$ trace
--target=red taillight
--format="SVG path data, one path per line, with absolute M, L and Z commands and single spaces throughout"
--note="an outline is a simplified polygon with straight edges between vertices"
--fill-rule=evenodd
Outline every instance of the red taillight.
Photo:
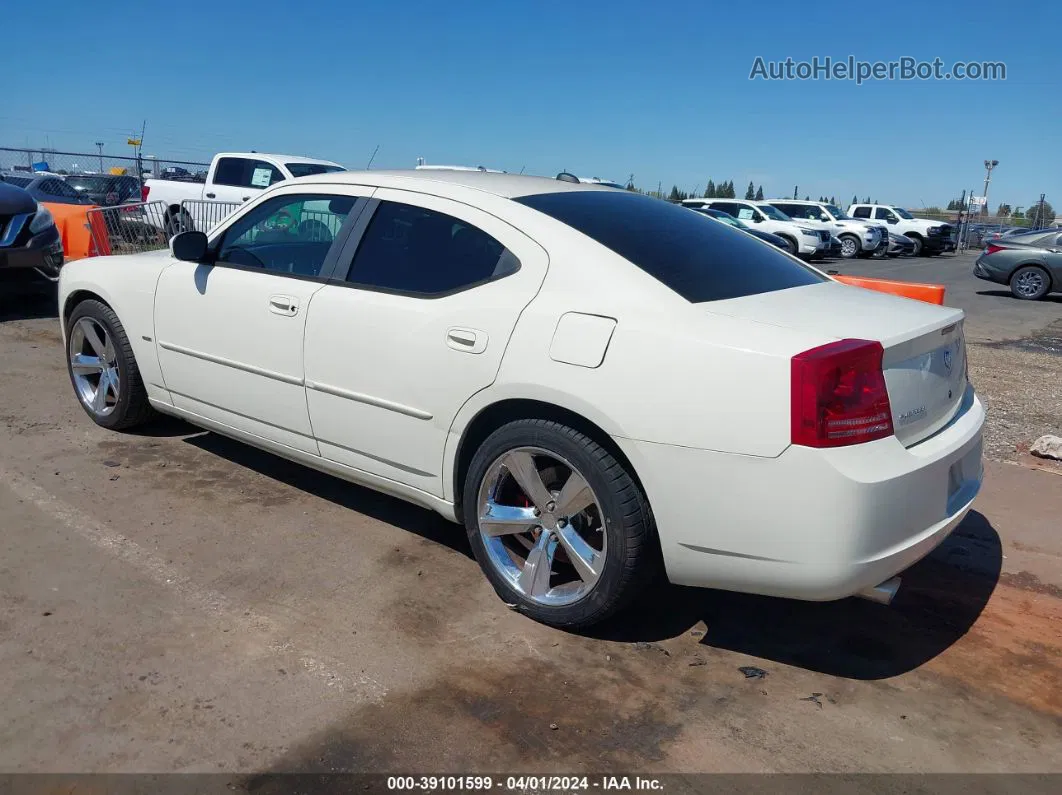
M 142 185 L 141 190 L 141 202 L 147 202 L 149 193 L 150 191 L 150 187 L 146 185 Z
M 1005 250 L 1005 247 L 993 244 L 989 244 L 985 250 L 985 255 L 990 255 L 995 253 L 999 251 Z
M 792 443 L 815 448 L 835 447 L 862 443 L 890 436 L 894 433 L 891 408 L 882 368 L 883 348 L 879 342 L 855 339 L 845 339 L 806 351 L 793 357 L 791 364 Z

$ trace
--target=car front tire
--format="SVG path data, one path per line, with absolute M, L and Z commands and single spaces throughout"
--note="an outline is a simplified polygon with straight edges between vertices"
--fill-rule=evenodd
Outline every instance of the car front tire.
M 844 259 L 855 259 L 860 254 L 861 248 L 860 240 L 852 235 L 843 235 L 839 237 L 842 246 L 840 256 Z
M 80 302 L 71 313 L 67 325 L 67 367 L 72 386 L 83 409 L 97 425 L 113 430 L 127 429 L 146 422 L 154 416 L 129 340 L 119 319 L 111 308 L 98 300 L 91 299 Z
M 914 247 L 911 256 L 917 257 L 922 255 L 923 249 L 923 242 L 921 238 L 914 235 L 907 235 L 908 239 L 913 243 Z
M 553 420 L 528 419 L 510 422 L 492 433 L 474 454 L 464 486 L 463 507 L 466 528 L 475 557 L 497 593 L 509 606 L 544 624 L 575 630 L 599 623 L 630 603 L 659 570 L 655 529 L 648 501 L 628 470 L 610 452 L 584 433 Z

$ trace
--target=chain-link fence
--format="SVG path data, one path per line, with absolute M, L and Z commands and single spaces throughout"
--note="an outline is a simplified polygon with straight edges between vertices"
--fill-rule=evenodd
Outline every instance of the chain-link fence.
M 0 172 L 18 173 L 33 172 L 47 172 L 65 175 L 96 173 L 135 176 L 140 179 L 157 178 L 167 178 L 194 181 L 205 181 L 209 163 L 150 157 L 113 156 L 100 153 L 76 153 L 46 149 L 40 150 L 0 147 Z

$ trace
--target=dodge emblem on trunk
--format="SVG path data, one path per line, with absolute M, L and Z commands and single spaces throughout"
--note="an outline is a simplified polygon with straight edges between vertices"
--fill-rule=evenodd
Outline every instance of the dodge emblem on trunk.
M 950 349 L 946 349 L 943 353 L 943 363 L 946 370 L 950 374 L 952 370 L 952 353 Z

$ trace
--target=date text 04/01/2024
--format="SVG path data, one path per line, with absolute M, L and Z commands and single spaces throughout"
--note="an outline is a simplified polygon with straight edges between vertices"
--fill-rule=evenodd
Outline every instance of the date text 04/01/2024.
M 648 777 L 619 775 L 591 777 L 585 776 L 531 775 L 508 776 L 504 778 L 491 776 L 466 776 L 447 775 L 443 776 L 388 776 L 386 788 L 390 791 L 488 791 L 496 789 L 519 793 L 600 791 L 658 791 L 664 789 L 663 784 L 659 779 Z

